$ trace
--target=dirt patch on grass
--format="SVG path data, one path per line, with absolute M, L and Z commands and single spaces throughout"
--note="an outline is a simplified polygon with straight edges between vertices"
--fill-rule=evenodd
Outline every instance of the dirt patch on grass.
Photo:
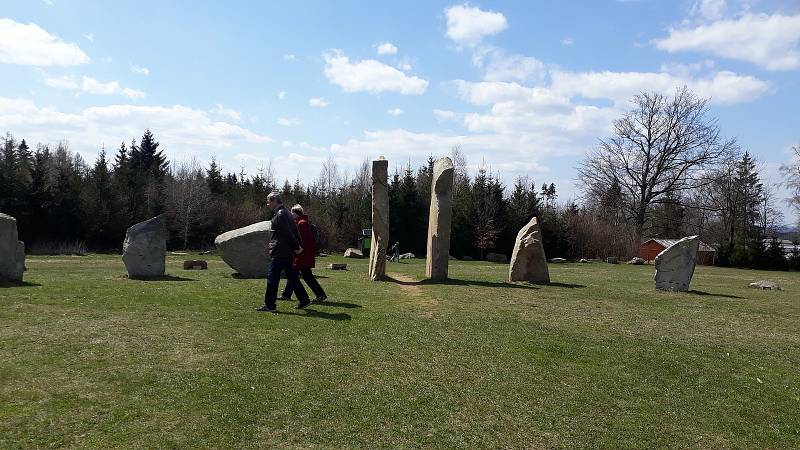
M 434 298 L 425 292 L 423 288 L 419 285 L 419 281 L 412 277 L 401 273 L 387 273 L 388 277 L 395 282 L 402 292 L 406 294 L 406 298 L 410 299 L 414 304 L 419 306 L 434 307 L 439 305 L 440 301 Z M 431 318 L 433 315 L 432 311 L 422 311 L 419 316 Z

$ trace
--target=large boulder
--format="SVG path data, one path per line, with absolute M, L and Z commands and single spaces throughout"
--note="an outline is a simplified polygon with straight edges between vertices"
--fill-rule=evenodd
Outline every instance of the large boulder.
M 245 278 L 265 278 L 269 268 L 270 258 L 268 246 L 272 234 L 270 221 L 263 221 L 223 233 L 216 237 L 214 242 L 218 253 L 224 261 L 241 276 Z
M 629 262 L 628 260 L 627 264 L 632 265 L 644 265 L 646 262 L 643 258 L 639 257 L 633 257 Z
M 694 273 L 699 245 L 700 241 L 698 235 L 684 238 L 662 251 L 655 259 L 656 272 L 654 278 L 657 289 L 678 292 L 687 292 Z
M 123 246 L 123 254 L 122 258 L 130 278 L 151 278 L 165 276 L 166 241 L 168 237 L 166 226 L 166 216 L 163 214 L 136 224 L 128 228 Z
M 534 283 L 549 283 L 550 279 L 547 261 L 542 242 L 541 230 L 536 217 L 533 217 L 528 223 L 520 229 L 516 238 L 511 260 L 509 271 L 509 281 L 526 281 Z M 554 262 L 562 263 L 566 261 L 562 258 L 554 258 Z M 499 255 L 504 258 L 506 255 Z
M 486 256 L 487 261 L 495 263 L 505 264 L 508 263 L 508 259 L 505 254 L 493 253 L 488 253 Z
M 0 281 L 21 282 L 23 278 L 23 273 L 25 270 L 25 247 L 23 242 L 18 239 L 18 233 L 16 219 L 13 217 L 0 212 Z

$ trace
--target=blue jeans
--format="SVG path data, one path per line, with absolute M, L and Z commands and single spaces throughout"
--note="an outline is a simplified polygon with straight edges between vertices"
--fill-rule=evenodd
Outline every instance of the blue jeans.
M 276 307 L 277 295 L 279 288 L 280 278 L 281 272 L 286 273 L 287 283 L 292 286 L 293 290 L 299 301 L 304 302 L 309 301 L 309 296 L 300 282 L 297 272 L 293 269 L 293 262 L 291 257 L 279 257 L 277 258 L 272 258 L 267 276 L 267 283 L 265 295 L 265 306 L 272 308 Z

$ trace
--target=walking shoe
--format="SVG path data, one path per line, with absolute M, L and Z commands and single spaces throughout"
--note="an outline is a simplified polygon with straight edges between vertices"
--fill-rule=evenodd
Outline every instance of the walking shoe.
M 304 309 L 311 304 L 311 300 L 309 299 L 304 300 L 306 301 L 300 301 L 296 307 L 296 309 Z
M 266 305 L 261 306 L 263 307 L 257 308 L 257 310 L 255 311 L 264 312 L 277 313 L 277 308 L 275 307 L 270 307 Z
M 314 302 L 319 303 L 321 303 L 328 299 L 327 295 L 322 295 L 315 298 Z

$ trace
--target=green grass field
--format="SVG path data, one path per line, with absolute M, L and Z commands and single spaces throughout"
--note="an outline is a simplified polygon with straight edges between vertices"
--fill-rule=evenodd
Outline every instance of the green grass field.
M 690 294 L 656 293 L 651 280 L 653 268 L 595 263 L 551 265 L 552 286 L 504 284 L 507 266 L 480 262 L 452 262 L 450 284 L 423 283 L 424 260 L 388 265 L 397 281 L 368 283 L 365 260 L 349 260 L 350 271 L 316 270 L 332 301 L 296 312 L 293 303 L 279 302 L 279 315 L 254 312 L 263 300 L 263 281 L 235 279 L 222 261 L 212 256 L 208 271 L 181 271 L 181 257 L 168 257 L 168 279 L 156 281 L 127 280 L 119 256 L 29 257 L 25 286 L 0 286 L 0 448 L 91 447 L 367 448 L 386 447 L 545 447 L 800 448 L 800 274 L 698 267 Z M 748 289 L 747 283 L 766 278 L 782 283 L 781 293 Z M 323 257 L 319 265 L 343 260 Z

